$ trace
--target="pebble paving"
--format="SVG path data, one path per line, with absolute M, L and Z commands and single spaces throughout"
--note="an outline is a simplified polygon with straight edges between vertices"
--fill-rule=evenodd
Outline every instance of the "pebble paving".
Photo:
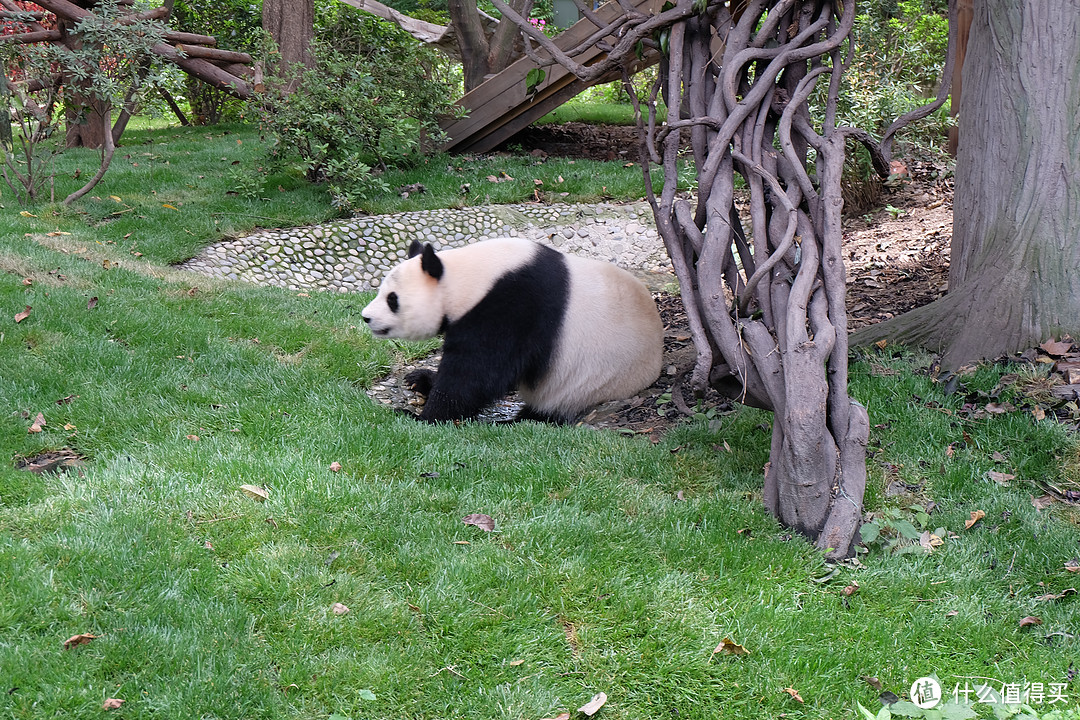
M 376 289 L 388 270 L 404 259 L 411 240 L 430 242 L 441 249 L 497 237 L 523 237 L 571 253 L 608 260 L 647 278 L 669 276 L 673 272 L 646 202 L 623 204 L 571 205 L 508 205 L 398 213 L 387 215 L 357 217 L 314 226 L 264 231 L 216 243 L 178 267 L 207 275 L 297 290 L 364 292 Z

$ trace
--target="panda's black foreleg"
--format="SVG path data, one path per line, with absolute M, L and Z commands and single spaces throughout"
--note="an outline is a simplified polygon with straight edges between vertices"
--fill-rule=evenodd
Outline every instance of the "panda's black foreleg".
M 512 368 L 492 366 L 490 362 L 484 363 L 484 356 L 473 353 L 452 353 L 445 351 L 437 373 L 428 372 L 431 383 L 420 419 L 427 422 L 443 422 L 474 418 L 483 409 L 507 394 L 517 383 L 516 373 Z
M 436 371 L 429 369 L 418 369 L 407 373 L 403 379 L 404 385 L 418 393 L 427 396 L 430 392 L 436 376 Z

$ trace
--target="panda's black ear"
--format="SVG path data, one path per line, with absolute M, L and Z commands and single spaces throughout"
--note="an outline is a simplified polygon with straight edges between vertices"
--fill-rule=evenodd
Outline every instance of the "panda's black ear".
M 410 245 L 407 252 L 407 258 L 412 258 L 421 253 L 423 249 L 423 245 L 417 240 L 413 240 Z
M 421 258 L 421 267 L 424 272 L 436 280 L 440 279 L 443 273 L 443 265 L 441 261 L 437 256 L 435 251 L 431 244 L 425 244 Z

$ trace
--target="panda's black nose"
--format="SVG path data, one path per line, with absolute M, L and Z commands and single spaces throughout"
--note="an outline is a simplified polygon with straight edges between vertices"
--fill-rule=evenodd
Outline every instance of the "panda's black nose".
M 370 324 L 372 319 L 370 317 L 362 315 L 363 320 L 366 324 Z

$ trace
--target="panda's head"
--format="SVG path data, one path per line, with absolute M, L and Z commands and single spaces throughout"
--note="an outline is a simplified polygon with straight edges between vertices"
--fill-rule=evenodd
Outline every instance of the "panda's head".
M 422 244 L 413 240 L 408 251 L 408 259 L 391 270 L 384 279 L 374 300 L 363 309 L 362 317 L 376 337 L 416 340 L 428 339 L 440 333 L 445 321 L 444 301 L 439 282 L 443 274 L 443 265 L 431 244 Z

